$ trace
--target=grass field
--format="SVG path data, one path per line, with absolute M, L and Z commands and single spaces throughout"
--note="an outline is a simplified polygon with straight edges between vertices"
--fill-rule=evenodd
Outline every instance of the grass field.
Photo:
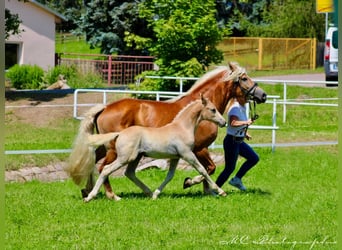
M 250 190 L 244 193 L 235 190 L 226 183 L 222 188 L 229 193 L 227 197 L 203 196 L 200 185 L 184 190 L 182 188 L 183 177 L 196 175 L 194 171 L 177 171 L 175 177 L 156 201 L 151 200 L 143 195 L 139 189 L 125 177 L 111 179 L 114 189 L 123 199 L 118 202 L 107 200 L 102 193 L 94 200 L 87 204 L 82 202 L 79 188 L 69 181 L 64 182 L 46 183 L 34 182 L 6 184 L 6 208 L 5 235 L 6 249 L 224 249 L 337 249 L 337 146 L 330 147 L 296 148 L 278 149 L 274 154 L 265 149 L 257 149 L 262 161 L 245 177 L 245 184 Z M 152 169 L 137 173 L 152 189 L 156 188 L 166 175 L 165 171 Z M 213 175 L 215 180 L 222 167 Z
M 92 202 L 86 205 L 82 202 L 79 188 L 70 181 L 49 183 L 41 183 L 36 181 L 24 183 L 6 183 L 6 201 L 5 240 L 7 249 L 196 249 L 337 249 L 337 182 L 338 146 L 328 146 L 277 148 L 273 154 L 270 148 L 255 148 L 261 159 L 258 164 L 244 179 L 248 192 L 242 193 L 225 184 L 222 188 L 229 193 L 227 198 L 203 196 L 201 185 L 185 190 L 181 189 L 183 180 L 186 176 L 195 176 L 195 171 L 177 171 L 174 179 L 165 189 L 158 200 L 153 201 L 145 197 L 140 190 L 126 178 L 111 179 L 115 191 L 124 198 L 119 202 L 108 201 L 102 193 Z M 277 142 L 331 140 L 337 140 L 337 107 L 288 106 L 288 121 L 283 124 L 279 115 L 277 119 L 280 129 L 277 133 Z M 16 119 L 12 113 L 6 113 L 6 150 L 15 149 L 36 149 L 69 148 L 78 129 L 79 121 L 69 118 L 43 126 L 30 126 Z M 68 155 L 30 155 L 26 156 L 6 156 L 6 166 L 10 169 L 20 167 L 23 162 L 43 166 L 54 161 L 64 160 Z M 336 89 L 324 88 L 305 88 L 296 86 L 288 89 L 289 98 L 310 97 L 337 97 Z M 137 173 L 152 189 L 156 188 L 166 175 L 165 171 L 151 169 Z M 268 125 L 271 121 L 272 105 L 262 104 L 257 109 L 260 117 L 256 124 Z M 270 142 L 270 133 L 263 131 L 250 131 L 253 136 L 252 143 Z M 283 89 L 279 85 L 262 85 L 267 93 L 280 94 Z M 221 128 L 218 140 L 222 141 L 225 131 Z M 214 181 L 223 166 L 219 166 L 213 177 Z
M 144 196 L 141 191 L 125 177 L 110 179 L 114 189 L 123 199 L 119 202 L 107 200 L 101 192 L 94 201 L 87 204 L 83 203 L 79 188 L 70 181 L 47 183 L 42 183 L 35 181 L 23 183 L 6 183 L 5 204 L 5 249 L 257 249 L 337 249 L 337 196 L 338 146 L 316 146 L 314 147 L 300 147 L 278 148 L 272 153 L 270 148 L 255 148 L 261 159 L 255 168 L 250 171 L 243 180 L 249 191 L 240 192 L 225 184 L 222 188 L 229 193 L 227 197 L 204 196 L 200 185 L 184 190 L 182 186 L 184 177 L 197 175 L 194 171 L 177 171 L 173 181 L 166 187 L 158 200 L 154 201 Z M 5 119 L 6 133 L 5 150 L 34 149 L 61 149 L 70 148 L 80 122 L 71 117 L 42 126 L 34 126 L 17 119 L 14 113 L 6 110 Z M 277 132 L 277 142 L 337 140 L 338 122 L 337 107 L 288 106 L 287 122 L 282 124 L 281 117 L 282 108 L 279 104 L 277 108 L 277 124 L 281 127 Z M 6 169 L 16 169 L 25 165 L 42 166 L 57 161 L 64 161 L 68 154 L 50 155 L 6 156 Z M 306 88 L 292 85 L 288 90 L 288 99 L 298 99 L 312 97 L 337 97 L 337 90 L 332 88 Z M 152 189 L 156 188 L 166 176 L 166 171 L 153 169 L 136 173 Z M 256 125 L 271 125 L 272 105 L 262 104 L 257 107 L 259 118 Z M 252 144 L 270 142 L 271 131 L 249 131 L 253 136 Z M 260 86 L 270 95 L 282 95 L 282 85 L 265 85 Z M 217 141 L 221 144 L 226 129 L 220 129 Z M 214 181 L 222 169 L 222 164 L 213 176 Z

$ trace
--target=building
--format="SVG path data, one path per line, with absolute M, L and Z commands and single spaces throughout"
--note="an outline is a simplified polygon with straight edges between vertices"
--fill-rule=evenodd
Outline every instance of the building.
M 22 22 L 20 26 L 20 30 L 24 30 L 18 35 L 11 35 L 5 42 L 5 65 L 6 69 L 16 64 L 24 64 L 37 65 L 46 70 L 55 66 L 55 39 L 56 23 L 59 23 L 66 19 L 64 16 L 42 4 L 34 0 L 23 1 L 13 0 L 5 0 L 5 8 L 9 9 L 12 14 L 18 14 L 19 18 Z

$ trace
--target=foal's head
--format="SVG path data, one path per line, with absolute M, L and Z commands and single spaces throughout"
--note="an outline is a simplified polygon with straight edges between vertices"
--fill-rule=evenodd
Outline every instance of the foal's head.
M 201 94 L 201 99 L 203 107 L 200 115 L 202 120 L 207 120 L 213 122 L 219 126 L 221 127 L 225 126 L 226 122 L 224 118 L 219 112 L 216 108 L 214 104 L 208 99 L 204 97 Z
M 233 81 L 235 93 L 235 97 L 239 98 L 243 97 L 247 100 L 252 100 L 258 103 L 262 103 L 266 102 L 267 96 L 266 92 L 257 85 L 247 74 L 245 69 L 241 67 L 234 63 L 229 63 L 229 66 L 231 70 L 231 72 L 227 77 L 227 79 L 232 79 Z

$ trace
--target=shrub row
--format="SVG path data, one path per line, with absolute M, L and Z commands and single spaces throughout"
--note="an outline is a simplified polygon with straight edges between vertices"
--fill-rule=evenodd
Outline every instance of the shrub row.
M 43 89 L 49 86 L 54 83 L 58 80 L 59 75 L 63 75 L 66 80 L 68 85 L 72 88 L 89 88 L 104 87 L 103 81 L 100 75 L 94 74 L 82 74 L 77 70 L 76 66 L 68 66 L 60 65 L 52 68 L 45 72 L 43 69 L 36 65 L 15 65 L 6 72 L 6 77 L 10 82 L 12 87 L 19 89 Z

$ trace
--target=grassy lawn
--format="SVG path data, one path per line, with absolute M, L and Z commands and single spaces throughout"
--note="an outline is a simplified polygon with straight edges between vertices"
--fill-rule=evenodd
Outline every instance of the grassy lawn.
M 125 177 L 111 179 L 114 189 L 123 199 L 118 202 L 107 200 L 101 192 L 95 200 L 87 204 L 82 202 L 79 188 L 69 181 L 49 183 L 35 182 L 6 184 L 6 207 L 5 235 L 6 249 L 224 249 L 337 249 L 337 146 L 330 147 L 294 148 L 278 149 L 274 154 L 265 149 L 256 149 L 262 161 L 245 177 L 245 183 L 249 191 L 243 193 L 226 184 L 222 188 L 229 193 L 227 197 L 203 196 L 200 185 L 185 190 L 181 189 L 183 180 L 186 176 L 195 176 L 195 171 L 177 171 L 175 177 L 156 201 L 146 198 L 139 189 Z M 166 171 L 151 169 L 138 173 L 139 177 L 154 190 L 166 176 Z M 220 165 L 214 176 L 214 181 L 222 168 Z
M 61 182 L 45 183 L 34 181 L 23 183 L 6 183 L 5 204 L 5 249 L 258 249 L 337 249 L 337 196 L 338 146 L 329 146 L 276 148 L 275 153 L 269 148 L 255 148 L 261 160 L 243 179 L 249 191 L 241 193 L 226 183 L 222 188 L 229 193 L 227 197 L 203 196 L 201 184 L 183 191 L 182 186 L 185 177 L 197 175 L 196 171 L 177 171 L 175 177 L 164 190 L 158 199 L 154 201 L 144 196 L 141 190 L 124 177 L 112 178 L 111 182 L 114 189 L 123 199 L 119 202 L 109 201 L 102 192 L 90 203 L 83 203 L 79 188 L 69 180 Z M 277 132 L 276 142 L 320 141 L 337 140 L 338 122 L 338 108 L 289 105 L 287 109 L 287 123 L 282 122 L 282 106 L 277 104 L 277 124 L 280 128 Z M 5 118 L 6 135 L 5 142 L 5 150 L 37 149 L 66 149 L 71 147 L 74 138 L 78 131 L 79 121 L 72 118 L 57 120 L 45 126 L 33 126 L 16 119 L 13 113 L 6 111 Z M 50 163 L 64 161 L 68 154 L 47 154 L 45 155 L 6 155 L 5 169 L 17 169 L 27 165 L 38 166 L 45 166 Z M 330 88 L 289 86 L 288 91 L 288 99 L 337 97 L 337 90 Z M 155 169 L 150 169 L 136 173 L 152 190 L 158 187 L 166 175 L 166 171 Z M 262 104 L 257 106 L 258 119 L 255 125 L 272 125 L 272 104 Z M 271 132 L 252 130 L 253 143 L 269 143 L 271 139 Z M 282 85 L 259 84 L 270 95 L 282 95 Z M 221 144 L 225 133 L 225 128 L 219 130 L 217 144 Z M 214 181 L 223 168 L 221 164 L 213 176 Z M 73 52 L 78 52 L 76 45 Z
M 99 48 L 90 49 L 90 45 L 86 42 L 84 37 L 79 37 L 73 36 L 69 34 L 62 34 L 58 33 L 57 35 L 56 33 L 56 38 L 55 49 L 56 53 L 71 53 L 92 54 L 99 54 L 101 53 Z

